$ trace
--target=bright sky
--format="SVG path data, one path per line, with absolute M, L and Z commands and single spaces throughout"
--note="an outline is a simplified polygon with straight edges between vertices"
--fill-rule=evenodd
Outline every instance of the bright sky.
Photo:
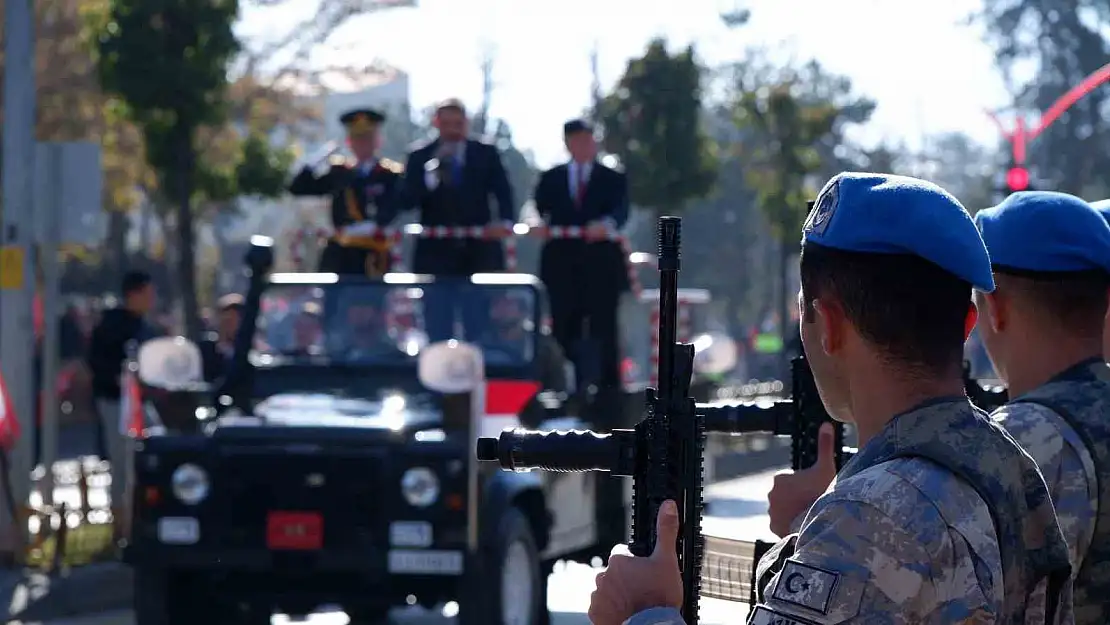
M 675 46 L 695 42 L 704 62 L 712 65 L 738 58 L 746 47 L 764 44 L 800 60 L 816 58 L 828 68 L 852 77 L 859 91 L 879 101 L 874 121 L 860 138 L 870 144 L 884 138 L 917 146 L 923 135 L 952 130 L 964 131 L 982 142 L 996 142 L 997 134 L 982 110 L 1006 105 L 1007 97 L 979 31 L 961 23 L 979 4 L 979 0 L 715 0 L 561 0 L 553 2 L 530 0 L 418 0 L 419 7 L 398 9 L 352 20 L 331 40 L 343 53 L 321 49 L 318 62 L 351 64 L 350 55 L 382 59 L 410 73 L 413 106 L 420 108 L 445 97 L 458 96 L 473 106 L 481 99 L 480 59 L 483 48 L 493 42 L 498 53 L 492 115 L 509 121 L 518 147 L 532 149 L 541 167 L 564 159 L 560 125 L 588 105 L 591 79 L 588 56 L 597 43 L 603 86 L 607 88 L 620 77 L 628 58 L 639 55 L 651 37 L 664 34 Z M 240 32 L 249 37 L 276 32 L 310 15 L 318 0 L 287 0 L 282 8 L 246 10 Z M 748 25 L 729 31 L 717 16 L 738 4 L 752 11 Z

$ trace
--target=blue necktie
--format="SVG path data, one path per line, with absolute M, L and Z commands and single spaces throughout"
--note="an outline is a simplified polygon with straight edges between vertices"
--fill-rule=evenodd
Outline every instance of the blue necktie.
M 457 187 L 461 185 L 463 166 L 461 161 L 456 157 L 451 160 L 451 177 L 453 185 Z

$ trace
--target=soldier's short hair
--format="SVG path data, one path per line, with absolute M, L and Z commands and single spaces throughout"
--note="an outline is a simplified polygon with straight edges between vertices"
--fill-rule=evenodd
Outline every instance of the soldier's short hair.
M 971 284 L 921 257 L 908 254 L 880 254 L 851 252 L 807 242 L 801 255 L 800 268 L 803 297 L 803 323 L 812 319 L 814 300 L 829 296 L 841 305 L 847 318 L 865 339 L 884 353 L 894 366 L 925 376 L 941 375 L 962 364 L 966 325 L 972 291 Z
M 139 270 L 133 270 L 125 273 L 121 282 L 121 294 L 126 297 L 142 290 L 153 283 L 153 278 L 149 273 Z
M 1010 271 L 996 267 L 996 278 L 1001 291 L 1012 293 L 1026 309 L 1030 310 L 1043 322 L 1079 335 L 1102 336 L 1105 318 L 1110 305 L 1110 274 L 1100 270 L 1069 272 L 1024 272 Z

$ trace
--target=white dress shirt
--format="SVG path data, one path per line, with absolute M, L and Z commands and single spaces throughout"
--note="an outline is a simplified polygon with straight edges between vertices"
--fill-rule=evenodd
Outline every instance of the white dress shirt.
M 568 182 L 571 197 L 577 202 L 578 198 L 579 181 L 583 184 L 588 184 L 592 170 L 593 162 L 581 163 L 582 164 L 572 161 L 568 164 Z

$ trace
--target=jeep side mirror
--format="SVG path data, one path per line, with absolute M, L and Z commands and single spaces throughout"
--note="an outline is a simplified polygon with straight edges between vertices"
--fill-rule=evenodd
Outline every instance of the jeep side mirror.
M 188 390 L 204 385 L 202 354 L 198 346 L 184 337 L 164 337 L 150 340 L 140 345 L 136 358 L 138 379 L 146 386 L 169 391 Z
M 481 350 L 474 345 L 454 340 L 449 340 L 428 345 L 421 351 L 418 361 L 418 379 L 425 388 L 443 394 L 455 394 L 468 393 L 479 389 L 484 383 L 484 363 Z

